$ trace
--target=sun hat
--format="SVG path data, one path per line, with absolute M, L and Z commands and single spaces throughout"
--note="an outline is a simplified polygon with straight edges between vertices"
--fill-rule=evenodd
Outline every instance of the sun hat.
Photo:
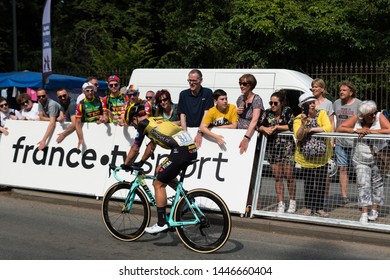
M 301 107 L 302 107 L 303 104 L 308 102 L 315 101 L 316 99 L 311 92 L 307 92 L 303 94 L 299 97 L 299 102 L 298 106 Z

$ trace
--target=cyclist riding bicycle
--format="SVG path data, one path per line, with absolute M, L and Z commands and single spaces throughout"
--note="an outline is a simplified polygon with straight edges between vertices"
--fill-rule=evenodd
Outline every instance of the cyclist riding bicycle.
M 166 219 L 166 210 L 167 200 L 166 187 L 168 184 L 172 186 L 175 185 L 176 179 L 182 169 L 190 164 L 192 160 L 197 159 L 197 150 L 193 138 L 179 126 L 161 117 L 149 117 L 146 113 L 144 104 L 140 103 L 136 103 L 133 107 L 127 107 L 124 117 L 127 124 L 132 125 L 136 128 L 137 132 L 134 142 L 132 145 L 122 168 L 126 169 L 127 165 L 134 160 L 138 153 L 145 136 L 147 136 L 151 141 L 146 148 L 141 160 L 133 165 L 141 167 L 150 156 L 157 144 L 163 148 L 172 150 L 170 154 L 156 169 L 157 176 L 153 183 L 156 199 L 158 222 L 154 226 L 145 228 L 145 232 L 153 234 L 165 231 L 169 228 Z

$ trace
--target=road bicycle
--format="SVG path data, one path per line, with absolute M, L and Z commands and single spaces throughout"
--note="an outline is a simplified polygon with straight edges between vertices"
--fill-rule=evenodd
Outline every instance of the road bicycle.
M 223 199 L 213 192 L 207 189 L 195 189 L 188 191 L 184 190 L 183 183 L 187 167 L 180 171 L 179 179 L 177 183 L 175 195 L 171 198 L 170 211 L 167 215 L 167 222 L 171 231 L 176 230 L 179 237 L 186 247 L 198 253 L 211 253 L 216 251 L 222 247 L 227 241 L 230 235 L 232 224 L 229 210 Z M 113 170 L 114 177 L 118 182 L 114 183 L 105 193 L 102 204 L 102 215 L 104 223 L 111 235 L 120 240 L 125 241 L 134 241 L 140 238 L 144 233 L 145 228 L 149 225 L 151 217 L 151 206 L 157 207 L 155 197 L 149 188 L 145 180 L 155 180 L 155 176 L 145 174 L 143 169 L 134 165 L 130 165 L 125 171 L 129 171 L 136 177 L 131 183 L 120 178 L 117 173 L 123 169 L 119 167 L 110 166 L 110 171 Z M 190 165 L 195 163 L 199 160 L 193 160 Z

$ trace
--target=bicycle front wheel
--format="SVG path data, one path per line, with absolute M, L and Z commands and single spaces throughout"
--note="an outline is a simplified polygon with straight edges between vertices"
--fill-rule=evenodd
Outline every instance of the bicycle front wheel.
M 194 208 L 197 215 L 200 219 L 200 223 L 193 225 L 188 225 L 176 228 L 178 235 L 184 244 L 190 249 L 199 253 L 211 253 L 216 251 L 222 247 L 227 241 L 230 235 L 231 229 L 231 218 L 229 210 L 224 201 L 215 193 L 206 189 L 196 189 L 188 192 L 187 197 L 192 205 L 196 204 L 200 211 L 198 211 Z M 176 221 L 185 221 L 194 220 L 194 215 L 190 210 L 186 201 L 182 196 L 175 210 L 174 215 Z
M 139 189 L 135 189 L 134 193 L 130 193 L 130 183 L 116 183 L 108 189 L 103 199 L 102 208 L 102 217 L 107 230 L 116 238 L 123 241 L 135 241 L 143 235 L 145 227 L 149 224 L 151 216 L 150 207 L 145 194 Z

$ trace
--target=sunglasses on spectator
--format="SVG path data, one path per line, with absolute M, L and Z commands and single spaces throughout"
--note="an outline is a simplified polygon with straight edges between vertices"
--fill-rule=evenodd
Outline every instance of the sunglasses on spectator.
M 159 103 L 165 102 L 168 101 L 168 98 L 164 98 L 160 99 Z
M 269 104 L 271 106 L 278 106 L 279 104 L 279 102 L 274 102 L 270 101 Z
M 375 111 L 375 112 L 365 115 L 367 117 L 371 117 L 371 118 L 375 117 L 378 112 L 379 111 Z
M 92 89 L 87 89 L 86 88 L 85 92 L 91 93 L 95 91 Z
M 152 96 L 146 96 L 146 99 L 149 100 L 153 98 Z
M 109 84 L 110 89 L 111 88 L 120 86 L 117 84 L 117 83 L 115 84 Z
M 239 82 L 240 87 L 241 86 L 245 86 L 245 87 L 249 85 L 249 83 L 247 82 Z
M 132 92 L 134 93 L 126 93 L 129 94 L 127 95 L 131 97 L 132 95 L 133 97 L 137 96 L 138 93 L 136 92 Z
M 198 81 L 199 80 L 195 80 L 187 79 L 188 83 L 197 83 Z
M 46 97 L 46 95 L 37 95 L 38 99 L 42 99 Z
M 6 103 L 2 104 L 0 104 L 0 108 L 7 107 L 9 105 Z
M 62 94 L 64 95 L 59 95 L 58 98 L 61 99 L 65 99 L 66 98 L 66 94 Z

